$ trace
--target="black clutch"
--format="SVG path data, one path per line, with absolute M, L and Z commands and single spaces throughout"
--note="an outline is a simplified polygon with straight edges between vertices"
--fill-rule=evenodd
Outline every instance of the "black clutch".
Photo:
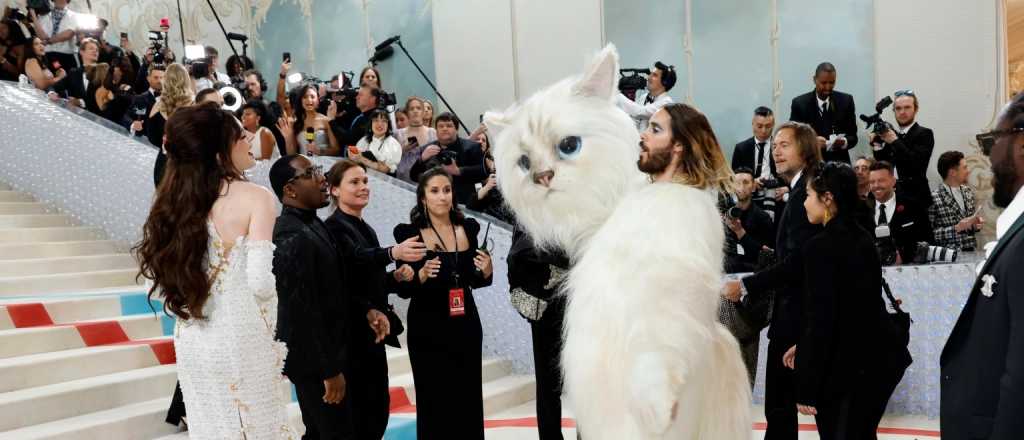
M 401 348 L 401 344 L 397 337 L 404 332 L 404 325 L 401 319 L 394 310 L 392 305 L 388 304 L 384 313 L 388 318 L 390 326 L 390 334 L 382 341 L 386 344 L 396 348 Z

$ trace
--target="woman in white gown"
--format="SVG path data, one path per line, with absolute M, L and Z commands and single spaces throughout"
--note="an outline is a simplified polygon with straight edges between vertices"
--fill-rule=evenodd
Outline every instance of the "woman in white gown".
M 177 318 L 174 336 L 178 372 L 189 421 L 190 439 L 279 439 L 298 438 L 288 423 L 282 373 L 286 350 L 284 344 L 274 340 L 277 298 L 272 266 L 273 245 L 270 240 L 276 215 L 275 197 L 267 189 L 245 181 L 241 171 L 253 165 L 248 136 L 234 117 L 211 104 L 179 109 L 167 123 L 165 147 L 169 158 L 168 168 L 144 227 L 143 239 L 134 250 L 140 262 L 141 274 L 155 282 L 149 296 L 159 289 L 165 308 Z

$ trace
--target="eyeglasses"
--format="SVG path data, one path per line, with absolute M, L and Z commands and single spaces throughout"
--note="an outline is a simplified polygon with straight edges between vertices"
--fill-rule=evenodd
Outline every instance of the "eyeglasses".
M 905 90 L 899 90 L 895 92 L 894 91 L 894 96 L 898 98 L 899 97 L 908 96 L 912 97 L 916 97 L 916 96 L 913 90 L 907 89 Z
M 305 169 L 301 174 L 297 174 L 286 182 L 286 184 L 302 178 L 324 177 L 323 167 L 319 165 L 315 165 Z
M 1024 132 L 1024 128 L 1018 127 L 1001 130 L 996 130 L 976 135 L 976 139 L 981 150 L 985 156 L 989 156 L 991 151 L 997 140 L 1000 137 Z

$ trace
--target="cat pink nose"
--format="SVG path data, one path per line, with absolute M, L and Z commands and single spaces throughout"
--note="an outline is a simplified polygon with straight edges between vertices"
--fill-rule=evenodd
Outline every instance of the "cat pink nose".
M 554 175 L 554 170 L 546 170 L 546 171 L 535 173 L 533 175 L 533 182 L 548 187 L 550 186 L 550 182 Z

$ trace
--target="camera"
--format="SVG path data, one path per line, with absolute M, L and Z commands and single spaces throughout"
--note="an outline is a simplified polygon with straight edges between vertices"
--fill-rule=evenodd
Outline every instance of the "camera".
M 625 68 L 619 70 L 621 77 L 618 84 L 619 91 L 633 101 L 637 91 L 642 89 L 646 89 L 647 85 L 647 76 L 651 74 L 650 68 Z
M 25 13 L 18 9 L 11 9 L 8 16 L 10 20 L 17 21 L 26 21 L 28 18 Z
M 158 31 L 149 31 L 148 36 L 150 43 L 149 50 L 151 50 L 153 54 L 153 64 L 165 64 L 166 60 L 165 58 L 164 47 L 166 43 L 166 35 Z
M 956 262 L 958 255 L 958 250 L 954 249 L 937 246 L 932 246 L 925 242 L 918 242 L 915 254 L 914 262 L 920 264 L 937 263 L 951 263 Z
M 884 266 L 895 265 L 897 257 L 897 250 L 895 242 L 891 235 L 891 231 L 888 225 L 883 224 L 875 227 L 875 246 L 878 253 L 881 264 Z
M 442 165 L 452 165 L 455 161 L 457 157 L 457 153 L 454 151 L 448 150 L 444 150 L 438 153 L 437 157 L 439 161 Z
M 37 17 L 50 13 L 52 9 L 50 0 L 26 0 L 26 8 L 35 11 Z
M 892 128 L 891 124 L 881 119 L 881 113 L 894 102 L 890 96 L 886 96 L 876 103 L 875 107 L 876 113 L 870 116 L 862 114 L 858 117 L 867 124 L 867 129 L 875 134 L 881 135 Z

